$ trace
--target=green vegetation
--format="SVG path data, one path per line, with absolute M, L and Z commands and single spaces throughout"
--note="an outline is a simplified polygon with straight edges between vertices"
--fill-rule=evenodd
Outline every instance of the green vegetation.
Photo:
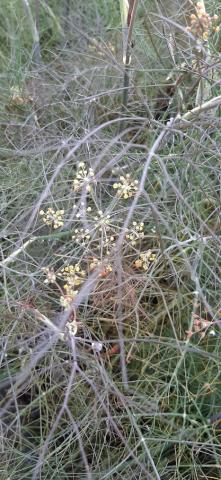
M 1 225 L 0 266 L 1 356 L 0 385 L 1 457 L 0 480 L 82 480 L 146 479 L 155 480 L 197 480 L 221 478 L 221 329 L 221 205 L 220 172 L 221 131 L 220 116 L 221 94 L 220 89 L 221 7 L 218 1 L 209 2 L 150 1 L 80 0 L 2 0 L 0 7 L 0 72 L 1 78 L 0 129 Z

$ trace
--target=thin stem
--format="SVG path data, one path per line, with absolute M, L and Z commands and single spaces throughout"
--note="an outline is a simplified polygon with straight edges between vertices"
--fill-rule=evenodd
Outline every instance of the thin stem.
M 123 113 L 127 109 L 128 101 L 128 97 L 130 82 L 130 74 L 131 52 L 131 41 L 132 37 L 133 29 L 136 13 L 138 2 L 138 0 L 130 0 L 129 4 L 129 8 L 127 16 L 127 24 L 123 26 L 123 61 L 125 66 L 124 71 L 123 88 L 122 111 Z M 121 122 L 119 128 L 119 132 L 121 132 L 123 127 L 123 122 Z
M 39 1 L 37 0 L 35 2 L 36 17 L 34 20 L 31 10 L 30 3 L 29 5 L 29 0 L 22 0 L 27 17 L 28 18 L 33 39 L 33 55 L 35 63 L 39 65 L 41 61 L 40 41 L 38 28 L 37 25 L 39 21 Z

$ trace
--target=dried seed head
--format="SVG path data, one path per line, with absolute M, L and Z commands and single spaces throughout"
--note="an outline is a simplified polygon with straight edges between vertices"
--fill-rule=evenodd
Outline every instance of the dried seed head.
M 149 268 L 152 262 L 154 262 L 156 258 L 156 254 L 154 254 L 150 249 L 145 252 L 141 253 L 139 258 L 136 260 L 134 264 L 136 268 L 141 269 L 145 270 L 146 272 Z

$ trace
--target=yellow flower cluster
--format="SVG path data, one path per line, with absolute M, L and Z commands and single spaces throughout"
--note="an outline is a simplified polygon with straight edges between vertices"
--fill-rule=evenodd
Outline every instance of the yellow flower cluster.
M 82 246 L 86 245 L 89 241 L 91 237 L 89 233 L 89 229 L 75 229 L 74 234 L 72 237 L 72 241 L 73 240 L 77 243 L 81 244 Z
M 126 199 L 131 198 L 135 194 L 138 189 L 138 180 L 131 180 L 130 174 L 126 174 L 125 176 L 120 176 L 120 182 L 118 183 L 114 183 L 113 186 L 114 189 L 117 190 L 117 195 L 122 198 Z
M 109 213 L 108 215 L 102 214 L 104 213 L 100 210 L 98 210 L 98 216 L 95 216 L 94 219 L 97 223 L 95 225 L 101 233 L 105 228 L 106 231 L 109 227 L 110 221 L 110 217 Z
M 66 292 L 65 295 L 61 295 L 60 298 L 60 305 L 65 308 L 65 309 L 70 307 L 71 304 L 75 298 L 78 293 L 78 290 L 75 290 L 71 289 L 71 292 Z
M 77 286 L 81 285 L 84 281 L 86 274 L 86 272 L 80 268 L 81 267 L 78 264 L 74 265 L 70 265 L 62 268 L 60 272 L 56 275 L 66 282 L 64 286 L 65 294 L 60 297 L 60 303 L 62 307 L 67 308 L 68 308 L 78 293 Z
M 78 293 L 78 290 L 74 290 L 73 288 L 68 285 L 66 285 L 64 286 L 65 292 L 65 294 L 60 296 L 60 305 L 66 309 L 70 306 L 72 302 L 75 298 Z
M 86 186 L 86 191 L 89 192 L 91 191 L 91 187 L 90 183 L 94 180 L 94 172 L 92 168 L 87 169 L 85 163 L 81 161 L 78 165 L 77 170 L 76 177 L 73 181 L 73 188 L 75 192 L 77 192 L 84 186 Z
M 43 221 L 46 225 L 51 226 L 55 229 L 57 229 L 62 226 L 63 226 L 64 222 L 63 221 L 64 210 L 59 210 L 55 211 L 54 209 L 50 208 L 48 208 L 46 212 L 43 210 L 42 209 L 39 213 L 41 217 L 42 216 Z
M 126 238 L 132 246 L 134 246 L 136 245 L 138 240 L 143 238 L 144 236 L 144 230 L 143 232 L 144 227 L 144 223 L 143 222 L 137 223 L 135 220 L 133 223 L 133 228 L 127 229 Z
M 57 275 L 59 277 L 66 281 L 69 285 L 74 286 L 82 284 L 86 275 L 86 271 L 82 270 L 78 263 L 77 265 L 69 265 L 65 267 L 63 267 Z
M 135 261 L 135 267 L 139 269 L 143 269 L 143 270 L 147 271 L 150 265 L 156 258 L 156 254 L 154 254 L 150 249 L 145 252 L 141 253 L 139 258 Z
M 187 30 L 200 39 L 207 41 L 212 31 L 218 32 L 220 27 L 215 25 L 218 19 L 218 15 L 211 16 L 206 12 L 204 2 L 197 2 L 195 8 L 196 13 L 191 15 L 190 18 L 190 26 Z

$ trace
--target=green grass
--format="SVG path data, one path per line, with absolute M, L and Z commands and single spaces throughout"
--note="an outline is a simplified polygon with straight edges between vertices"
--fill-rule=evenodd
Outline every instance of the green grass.
M 2 480 L 72 479 L 110 480 L 121 479 L 186 480 L 221 479 L 220 416 L 221 411 L 220 272 L 220 107 L 197 115 L 187 122 L 176 120 L 172 126 L 167 123 L 172 115 L 183 114 L 195 107 L 198 87 L 195 80 L 202 75 L 206 101 L 220 94 L 220 32 L 211 35 L 200 59 L 194 42 L 185 31 L 191 11 L 179 2 L 166 2 L 157 9 L 153 2 L 139 2 L 135 24 L 127 110 L 122 110 L 124 67 L 122 60 L 120 9 L 117 1 L 71 2 L 67 13 L 68 2 L 40 1 L 38 26 L 42 61 L 37 65 L 33 49 L 33 32 L 22 2 L 1 2 L 0 10 L 1 134 L 0 138 L 1 218 L 1 291 L 0 297 L 1 365 L 0 375 L 1 459 L 0 476 Z M 123 183 L 127 173 L 131 174 L 132 192 L 128 199 L 120 197 L 113 185 Z M 61 227 L 55 230 L 46 220 L 47 209 L 63 210 Z M 80 161 L 95 172 L 88 192 L 79 175 Z M 164 108 L 169 84 L 179 80 L 168 109 Z M 76 292 L 68 309 L 63 308 L 66 285 Z M 65 279 L 62 268 L 78 264 L 84 276 L 77 271 Z M 212 15 L 221 13 L 218 2 L 206 2 L 206 10 Z M 143 235 L 133 244 L 131 235 L 137 237 L 134 221 L 140 224 Z M 141 254 L 150 251 L 153 256 L 145 270 Z M 56 281 L 46 284 L 45 268 L 49 268 Z M 36 15 L 34 2 L 29 2 L 34 20 Z M 198 71 L 194 64 L 196 58 L 204 71 Z M 172 37 L 173 43 L 173 60 L 168 43 Z M 75 240 L 86 232 L 86 242 Z M 74 179 L 81 183 L 74 189 Z

